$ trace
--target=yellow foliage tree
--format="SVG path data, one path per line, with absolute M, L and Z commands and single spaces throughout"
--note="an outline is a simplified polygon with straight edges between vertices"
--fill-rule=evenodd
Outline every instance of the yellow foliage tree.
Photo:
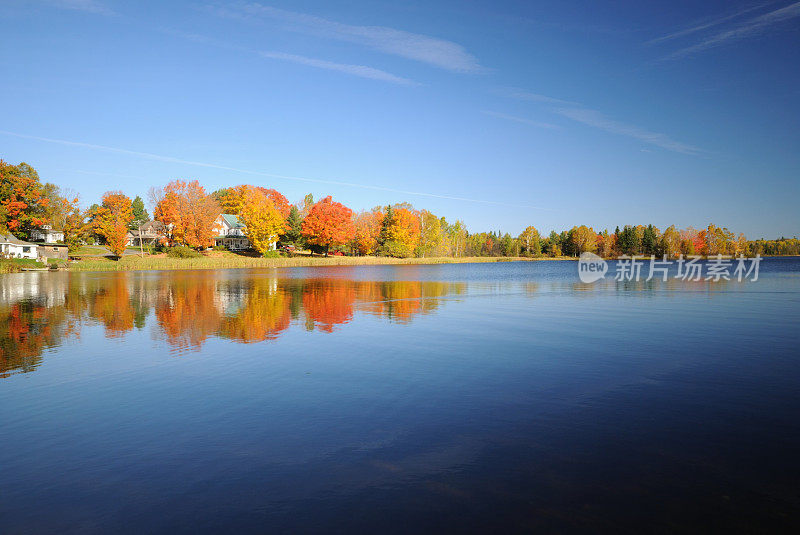
M 245 227 L 245 232 L 255 250 L 261 254 L 263 254 L 272 249 L 278 238 L 278 235 L 284 231 L 285 225 L 284 219 L 274 205 L 273 201 L 266 196 L 263 192 L 253 187 L 247 186 L 242 193 L 242 206 L 240 218 Z

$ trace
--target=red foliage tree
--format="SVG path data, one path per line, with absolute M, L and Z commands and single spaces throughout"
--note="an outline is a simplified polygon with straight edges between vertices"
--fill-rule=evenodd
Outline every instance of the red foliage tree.
M 313 205 L 302 225 L 302 233 L 308 243 L 319 246 L 324 248 L 326 257 L 330 247 L 345 244 L 352 239 L 354 231 L 352 219 L 353 213 L 351 209 L 337 202 L 332 201 L 332 197 L 328 196 Z

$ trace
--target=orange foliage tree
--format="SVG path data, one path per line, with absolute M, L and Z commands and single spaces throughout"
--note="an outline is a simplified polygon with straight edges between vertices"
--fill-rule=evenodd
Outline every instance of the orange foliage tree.
M 245 185 L 240 185 L 238 186 L 225 188 L 215 191 L 212 195 L 218 204 L 222 213 L 236 215 L 240 215 L 243 207 L 243 199 L 246 187 Z
M 166 226 L 169 241 L 174 245 L 178 244 L 198 248 L 212 245 L 214 223 L 221 210 L 213 197 L 206 194 L 204 189 L 197 181 L 187 182 L 180 180 L 176 180 L 169 183 L 163 190 L 163 196 L 154 211 L 155 218 Z
M 420 240 L 421 230 L 420 213 L 408 204 L 405 203 L 388 207 L 382 225 L 380 240 L 380 247 L 377 253 L 388 256 L 407 257 L 412 256 Z
M 260 187 L 256 187 L 271 200 L 276 208 L 284 219 L 287 218 L 291 209 L 291 205 L 286 197 L 275 189 Z
M 352 218 L 353 213 L 351 209 L 337 202 L 333 201 L 331 196 L 327 196 L 312 207 L 302 224 L 302 233 L 309 244 L 323 247 L 326 257 L 330 247 L 345 244 L 351 240 L 354 232 Z
M 355 217 L 353 247 L 356 252 L 361 255 L 368 255 L 373 253 L 377 249 L 379 236 L 384 215 L 380 210 L 374 210 L 370 212 L 361 212 Z
M 95 232 L 104 237 L 111 252 L 117 257 L 121 257 L 127 244 L 128 225 L 133 218 L 131 199 L 119 191 L 110 191 L 103 194 L 102 203 L 92 215 L 92 222 Z
M 33 168 L 24 163 L 15 166 L 0 160 L 0 223 L 18 237 L 27 238 L 31 228 L 41 226 L 47 222 L 44 213 L 49 201 L 45 196 L 38 175 Z

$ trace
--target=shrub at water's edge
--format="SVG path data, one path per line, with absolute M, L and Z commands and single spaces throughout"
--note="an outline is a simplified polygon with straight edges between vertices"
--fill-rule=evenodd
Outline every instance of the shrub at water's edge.
M 21 271 L 23 269 L 37 268 L 38 269 L 46 267 L 44 263 L 38 261 L 33 259 L 0 259 L 0 273 L 12 273 Z
M 170 258 L 201 258 L 203 255 L 199 252 L 195 250 L 185 246 L 176 246 L 168 249 L 167 252 L 167 256 Z

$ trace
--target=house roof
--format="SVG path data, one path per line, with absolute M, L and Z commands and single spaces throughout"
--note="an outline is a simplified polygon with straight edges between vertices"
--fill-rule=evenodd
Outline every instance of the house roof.
M 221 216 L 228 226 L 232 228 L 244 228 L 244 225 L 240 223 L 239 219 L 237 215 L 229 214 L 221 214 Z
M 141 229 L 144 231 L 148 231 L 152 229 L 158 232 L 163 230 L 164 226 L 160 221 L 155 220 L 151 220 L 141 225 Z
M 8 243 L 16 245 L 34 246 L 38 244 L 35 244 L 23 241 L 17 238 L 10 233 L 8 234 L 0 234 L 0 243 Z

